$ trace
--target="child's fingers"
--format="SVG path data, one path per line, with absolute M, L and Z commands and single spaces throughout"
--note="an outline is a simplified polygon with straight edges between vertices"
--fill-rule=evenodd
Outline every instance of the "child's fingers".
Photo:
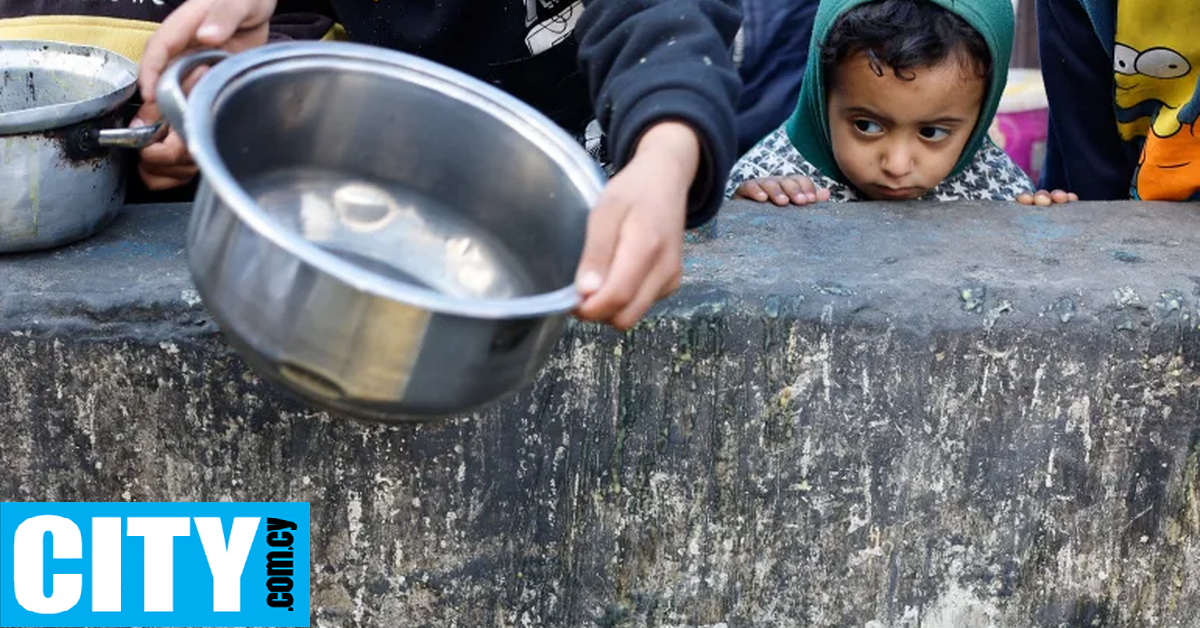
M 196 40 L 197 31 L 212 17 L 221 0 L 191 0 L 181 5 L 169 15 L 147 41 L 142 55 L 138 80 L 142 97 L 145 103 L 155 103 L 158 79 L 171 61 L 184 53 Z M 216 16 L 223 20 L 235 20 L 240 20 L 247 10 L 242 3 L 233 3 L 224 7 L 225 12 L 216 12 Z
M 757 180 L 749 180 L 739 185 L 735 192 L 735 197 L 742 198 L 759 202 L 767 202 L 769 199 L 767 192 L 763 189 Z
M 742 198 L 762 202 L 771 202 L 782 207 L 792 203 L 800 205 L 818 201 L 827 201 L 830 197 L 830 191 L 826 189 L 817 189 L 811 178 L 800 176 L 793 177 L 767 177 L 745 181 L 738 186 L 733 194 L 734 198 Z
M 791 202 L 799 204 L 807 201 L 806 195 L 802 189 L 800 183 L 796 178 L 781 178 L 779 182 L 784 192 L 788 197 Z
M 1051 191 L 1039 190 L 1035 193 L 1023 193 L 1017 196 L 1016 201 L 1023 205 L 1035 205 L 1044 207 L 1054 204 L 1062 204 L 1079 200 L 1078 194 L 1070 193 L 1060 189 Z
M 782 207 L 790 204 L 790 199 L 788 195 L 781 186 L 778 180 L 770 178 L 759 180 L 762 189 L 769 195 L 771 202 Z
M 818 200 L 816 194 L 817 190 L 815 185 L 811 179 L 807 177 L 798 177 L 798 179 L 801 189 L 809 202 L 814 202 Z
M 781 185 L 790 198 L 793 203 L 800 205 L 816 200 L 815 193 L 811 180 L 806 177 L 788 177 L 781 180 Z

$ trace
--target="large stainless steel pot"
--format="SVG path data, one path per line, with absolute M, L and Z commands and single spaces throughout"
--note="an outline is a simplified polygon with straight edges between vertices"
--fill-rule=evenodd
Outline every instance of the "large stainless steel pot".
M 167 119 L 182 134 L 203 175 L 187 234 L 187 256 L 198 292 L 232 345 L 257 371 L 322 407 L 383 421 L 419 420 L 477 409 L 526 384 L 540 369 L 560 335 L 565 318 L 579 301 L 572 281 L 581 252 L 588 213 L 603 187 L 601 171 L 571 137 L 533 109 L 488 85 L 440 65 L 402 53 L 349 43 L 299 42 L 265 46 L 219 61 L 186 97 L 179 80 L 195 67 L 223 59 L 224 53 L 201 52 L 172 64 L 158 86 L 158 101 Z
M 125 200 L 126 169 L 135 150 L 152 142 L 163 123 L 136 129 L 124 129 L 129 113 L 123 109 L 136 90 L 137 66 L 130 60 L 106 49 L 41 41 L 4 41 L 0 47 L 0 224 L 0 253 L 37 250 L 56 246 L 90 236 L 107 225 L 120 210 Z

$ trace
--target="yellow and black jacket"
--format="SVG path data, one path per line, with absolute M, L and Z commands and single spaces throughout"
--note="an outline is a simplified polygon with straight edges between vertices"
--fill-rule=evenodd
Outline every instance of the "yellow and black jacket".
M 0 0 L 0 41 L 15 39 L 36 39 L 97 46 L 117 52 L 137 62 L 141 57 L 146 41 L 162 20 L 185 0 Z M 336 25 L 324 3 L 319 0 L 281 0 L 271 24 L 271 40 L 286 40 L 343 39 L 341 27 Z

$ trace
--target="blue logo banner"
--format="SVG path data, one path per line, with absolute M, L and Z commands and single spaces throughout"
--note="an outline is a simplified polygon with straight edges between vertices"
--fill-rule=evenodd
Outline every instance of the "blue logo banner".
M 296 627 L 310 626 L 310 516 L 308 503 L 181 502 L 169 503 L 80 502 L 68 503 L 0 503 L 0 627 L 154 627 L 229 626 Z

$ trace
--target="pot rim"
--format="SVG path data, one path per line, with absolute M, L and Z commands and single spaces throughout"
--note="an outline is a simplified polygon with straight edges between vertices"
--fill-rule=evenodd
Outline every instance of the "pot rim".
M 137 64 L 123 55 L 102 47 L 58 42 L 46 40 L 23 39 L 19 40 L 5 40 L 0 48 L 0 67 L 6 66 L 2 61 L 6 55 L 33 55 L 50 53 L 52 62 L 45 67 L 81 74 L 79 68 L 98 65 L 102 73 L 94 77 L 105 80 L 107 90 L 95 96 L 69 102 L 35 107 L 0 113 L 0 136 L 42 132 L 61 128 L 103 116 L 114 111 L 131 99 L 136 89 Z M 98 57 L 99 61 L 84 61 Z
M 481 109 L 541 148 L 562 168 L 586 202 L 588 213 L 600 197 L 604 177 L 599 167 L 565 131 L 530 106 L 496 88 L 457 70 L 405 53 L 351 42 L 288 42 L 270 44 L 231 56 L 211 67 L 192 90 L 183 109 L 182 125 L 187 146 L 209 187 L 249 228 L 303 261 L 361 291 L 438 313 L 484 319 L 528 318 L 571 312 L 581 301 L 573 282 L 564 288 L 533 295 L 502 299 L 452 297 L 368 271 L 327 251 L 287 229 L 264 212 L 237 181 L 218 155 L 214 143 L 214 121 L 227 87 L 235 86 L 239 77 L 251 72 L 260 73 L 276 62 L 326 60 L 345 67 L 392 76 L 399 80 L 410 80 Z

